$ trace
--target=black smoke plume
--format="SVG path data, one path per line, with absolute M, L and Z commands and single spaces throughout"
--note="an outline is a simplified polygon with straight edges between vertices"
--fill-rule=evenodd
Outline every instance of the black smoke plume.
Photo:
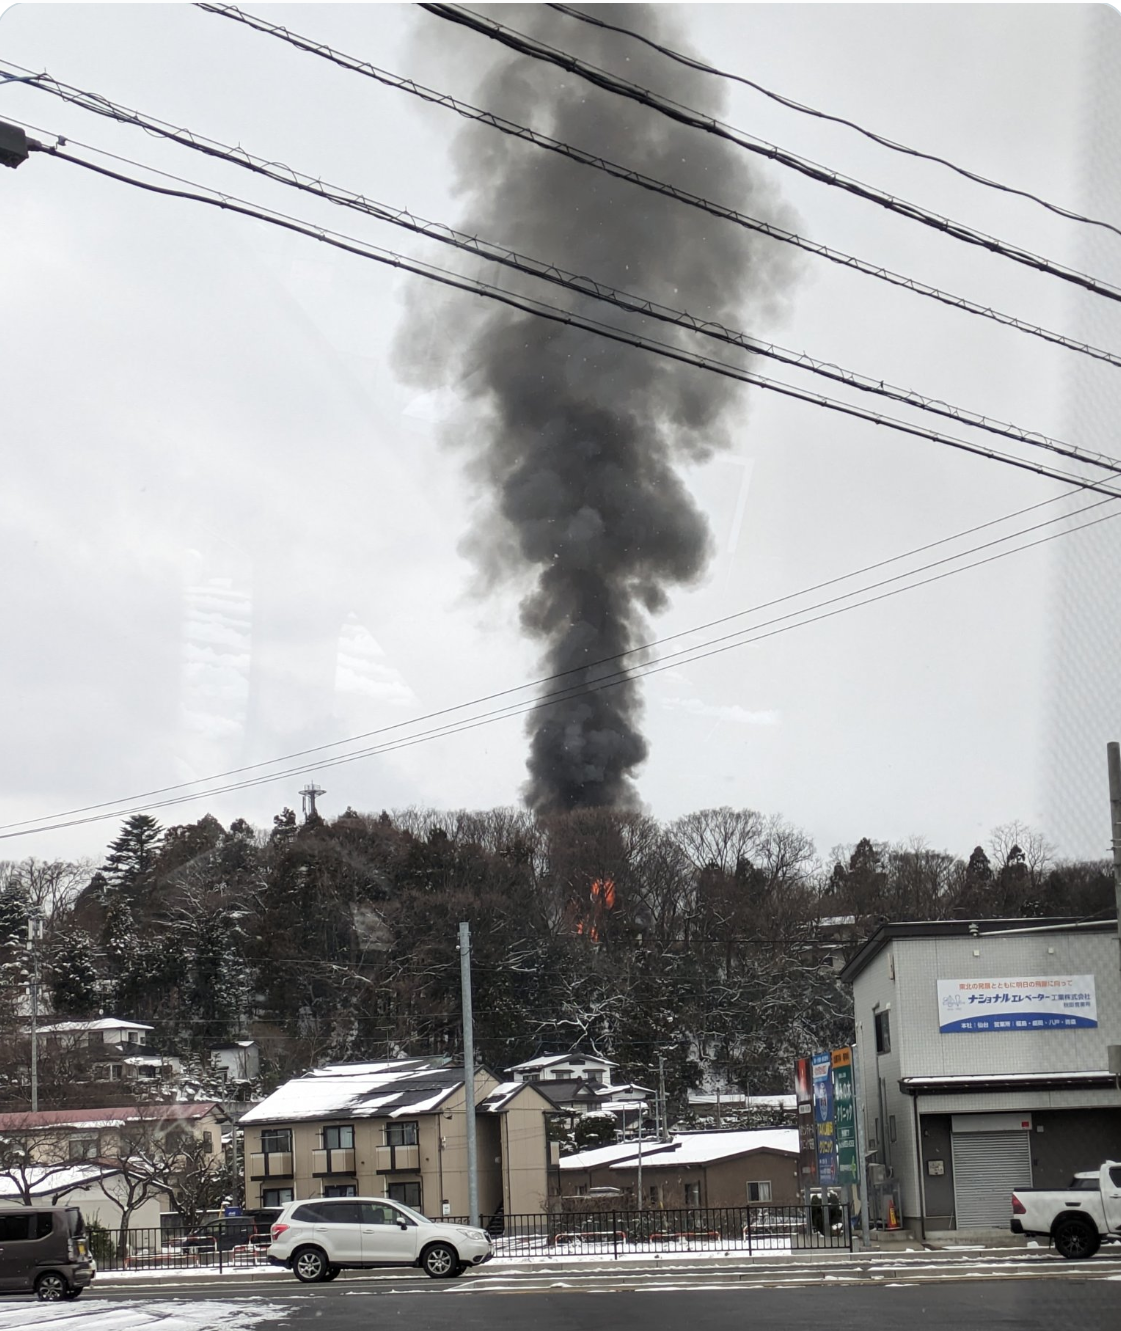
M 674 466 L 706 457 L 745 416 L 745 389 L 711 374 L 527 315 L 460 297 L 439 316 L 445 361 L 438 367 L 411 333 L 399 339 L 398 358 L 415 380 L 453 375 L 480 437 L 472 473 L 486 490 L 488 509 L 469 544 L 488 571 L 532 581 L 521 603 L 521 627 L 543 645 L 542 673 L 575 672 L 545 688 L 593 684 L 638 657 L 598 664 L 642 643 L 652 633 L 647 618 L 666 606 L 669 589 L 694 583 L 705 569 L 711 545 L 707 524 Z M 752 328 L 775 307 L 791 276 L 780 247 L 680 204 L 485 128 L 472 126 L 458 134 L 453 153 L 459 191 L 469 204 L 457 227 L 706 318 Z M 741 151 L 552 68 L 445 25 L 439 36 L 463 63 L 495 61 L 472 97 L 476 105 L 695 193 L 779 220 L 771 192 Z M 635 807 L 634 773 L 647 757 L 639 684 L 630 679 L 530 714 L 526 802 L 542 814 L 590 806 Z M 543 6 L 503 6 L 489 11 L 501 21 L 713 115 L 721 110 L 709 82 L 622 37 L 566 20 Z M 484 278 L 612 324 L 642 327 L 642 320 L 495 267 Z M 595 13 L 682 49 L 677 6 L 597 5 Z M 671 341 L 676 332 L 649 320 L 651 336 Z

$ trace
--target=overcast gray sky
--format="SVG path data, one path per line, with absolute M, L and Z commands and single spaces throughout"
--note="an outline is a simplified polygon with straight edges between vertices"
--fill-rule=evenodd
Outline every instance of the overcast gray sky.
M 469 393 L 402 382 L 391 353 L 404 325 L 439 358 L 459 323 L 421 281 L 242 217 L 134 190 L 40 154 L 0 179 L 0 352 L 4 442 L 1 822 L 8 825 L 200 778 L 388 726 L 538 677 L 539 649 L 517 630 L 518 583 L 484 590 L 467 548 L 481 500 L 468 467 L 481 418 Z M 1099 535 L 1088 564 L 1062 552 L 1091 538 L 1075 535 L 835 618 L 652 676 L 643 687 L 650 757 L 638 777 L 643 801 L 661 819 L 722 803 L 784 814 L 826 851 L 837 842 L 919 836 L 963 856 L 999 822 L 1030 821 L 1071 857 L 1108 852 L 1104 743 L 1121 735 L 1105 647 L 1063 659 L 1055 628 L 1075 581 L 1086 626 L 1119 540 Z M 691 51 L 775 90 L 1064 205 L 1117 219 L 1117 118 L 1103 111 L 1121 50 L 1121 20 L 1112 8 L 1074 5 L 772 5 L 672 6 Z M 456 117 L 191 6 L 12 5 L 0 14 L 3 58 L 376 199 L 454 224 L 466 215 L 453 186 Z M 703 578 L 650 621 L 654 636 L 678 633 L 1063 494 L 1063 485 L 743 387 L 725 451 L 681 473 L 711 527 L 714 555 Z M 782 303 L 739 300 L 737 327 L 821 359 L 1093 449 L 1118 454 L 1116 369 L 805 256 Z M 1121 351 L 1117 306 L 754 158 L 748 168 L 807 236 L 1030 321 Z M 723 118 L 741 129 L 1022 247 L 1121 283 L 1121 241 L 782 107 L 747 88 L 726 84 Z M 526 773 L 523 721 L 515 718 L 319 772 L 323 811 L 517 804 Z M 143 163 L 503 285 L 500 272 L 11 83 L 0 85 L 0 115 Z M 506 50 L 407 5 L 252 6 L 253 13 L 469 101 Z M 265 826 L 306 781 L 299 777 L 156 811 L 164 823 L 242 816 Z M 0 857 L 99 854 L 117 824 L 109 821 L 4 840 Z M 952 552 L 1087 503 L 1073 498 L 950 547 Z M 553 14 L 550 39 L 577 52 L 589 48 L 583 25 Z M 1079 742 L 1055 758 L 1070 727 L 1055 699 L 1078 697 Z M 823 383 L 758 362 L 760 372 L 832 393 Z M 498 241 L 528 249 L 514 215 Z M 720 224 L 696 214 L 698 248 Z M 571 77 L 540 65 L 535 81 Z M 592 274 L 625 287 L 626 271 Z

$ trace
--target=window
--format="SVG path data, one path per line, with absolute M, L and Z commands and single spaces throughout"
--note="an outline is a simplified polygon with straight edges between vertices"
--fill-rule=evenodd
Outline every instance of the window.
M 324 1197 L 351 1197 L 356 1196 L 356 1185 L 352 1184 L 339 1184 L 335 1185 L 328 1185 L 323 1190 Z
M 416 1145 L 418 1141 L 418 1125 L 417 1121 L 399 1122 L 393 1121 L 386 1124 L 386 1145 L 391 1146 L 403 1146 Z
M 700 1206 L 700 1182 L 694 1182 L 684 1184 L 684 1201 L 686 1206 Z
M 26 1241 L 30 1239 L 30 1217 L 26 1215 L 8 1215 L 0 1215 L 0 1244 L 15 1242 Z
M 533 1072 L 526 1074 L 524 1080 L 529 1083 L 541 1082 L 541 1076 L 540 1072 Z
M 1110 1167 L 1109 1174 L 1110 1180 L 1114 1186 L 1121 1188 L 1121 1166 L 1114 1166 Z
M 54 1216 L 52 1212 L 41 1212 L 36 1215 L 32 1238 L 39 1239 L 48 1237 L 53 1231 Z
M 261 1200 L 262 1207 L 269 1208 L 279 1207 L 294 1200 L 293 1188 L 274 1188 L 270 1189 L 262 1189 Z
M 421 1186 L 419 1182 L 396 1182 L 388 1184 L 387 1193 L 389 1199 L 401 1202 L 419 1211 L 421 1207 Z
M 354 1149 L 354 1129 L 352 1125 L 333 1125 L 324 1128 L 323 1132 L 324 1148 L 329 1150 L 344 1149 Z
M 83 1135 L 70 1138 L 68 1144 L 68 1158 L 73 1161 L 97 1159 L 99 1153 L 98 1146 L 98 1139 L 96 1135 Z
M 212 1131 L 204 1131 L 201 1135 L 203 1149 L 205 1153 L 213 1153 L 214 1148 Z
M 771 1182 L 766 1180 L 754 1180 L 747 1183 L 747 1196 L 749 1202 L 768 1202 L 772 1201 Z
M 363 1225 L 395 1225 L 402 1221 L 404 1217 L 395 1208 L 373 1202 L 361 1202 L 360 1207 Z
M 261 1149 L 263 1153 L 287 1153 L 291 1151 L 291 1129 L 263 1129 L 261 1133 Z
M 876 1050 L 877 1054 L 887 1054 L 891 1050 L 890 1027 L 890 1010 L 875 1012 L 875 1028 Z

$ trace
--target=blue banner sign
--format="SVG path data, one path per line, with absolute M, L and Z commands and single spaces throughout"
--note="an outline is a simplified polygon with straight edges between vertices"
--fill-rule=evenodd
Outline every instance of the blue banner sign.
M 939 1033 L 1016 1032 L 1064 1029 L 1081 1029 L 1098 1027 L 1094 975 L 1068 975 L 1062 976 L 937 980 Z

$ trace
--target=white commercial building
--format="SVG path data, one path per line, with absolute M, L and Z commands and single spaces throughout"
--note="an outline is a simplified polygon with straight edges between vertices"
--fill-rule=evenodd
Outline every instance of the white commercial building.
M 901 1190 L 904 1223 L 917 1238 L 934 1231 L 1009 1229 L 1011 1189 L 1017 1186 L 1063 1187 L 1074 1172 L 1097 1168 L 1105 1158 L 1121 1159 L 1121 1088 L 1109 1070 L 1109 1046 L 1121 1044 L 1121 959 L 1116 922 L 1018 919 L 883 924 L 857 952 L 841 974 L 853 989 L 866 1143 L 873 1183 L 896 1180 Z

